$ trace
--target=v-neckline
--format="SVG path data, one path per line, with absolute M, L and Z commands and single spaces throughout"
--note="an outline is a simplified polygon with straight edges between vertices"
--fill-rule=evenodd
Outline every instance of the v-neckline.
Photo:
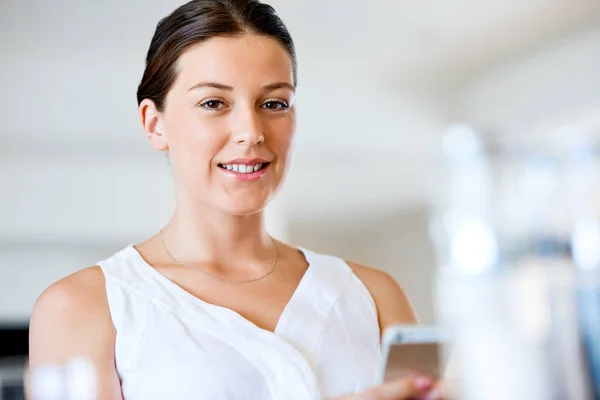
M 287 324 L 291 310 L 295 303 L 299 302 L 310 285 L 310 281 L 313 274 L 314 267 L 311 262 L 309 251 L 301 247 L 296 248 L 303 254 L 308 266 L 289 300 L 281 313 L 273 330 L 266 329 L 259 326 L 236 311 L 227 307 L 211 303 L 196 296 L 186 290 L 181 286 L 165 276 L 144 259 L 140 252 L 136 249 L 135 245 L 131 244 L 127 247 L 138 260 L 140 265 L 151 274 L 156 279 L 171 288 L 175 294 L 186 299 L 191 302 L 199 305 L 204 308 L 215 312 L 228 314 L 254 329 L 278 336 Z

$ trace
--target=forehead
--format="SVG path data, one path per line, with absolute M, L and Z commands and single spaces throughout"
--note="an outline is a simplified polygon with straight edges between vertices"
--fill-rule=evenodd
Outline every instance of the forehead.
M 235 87 L 262 86 L 277 81 L 293 83 L 292 59 L 282 45 L 272 38 L 250 34 L 245 34 L 240 36 L 224 37 L 215 37 L 195 45 L 184 52 L 180 57 L 177 64 L 178 76 L 175 86 L 188 88 L 201 81 L 208 81 L 226 84 Z

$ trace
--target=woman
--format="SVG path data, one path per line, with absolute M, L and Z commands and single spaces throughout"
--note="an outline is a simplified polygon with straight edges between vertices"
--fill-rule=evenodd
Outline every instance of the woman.
M 62 363 L 77 355 L 92 360 L 97 369 L 101 399 L 282 399 L 361 398 L 402 399 L 415 398 L 430 392 L 433 384 L 427 377 L 416 377 L 376 388 L 380 361 L 380 333 L 391 323 L 416 323 L 415 315 L 402 289 L 384 272 L 294 247 L 271 238 L 264 227 L 263 210 L 283 181 L 295 128 L 296 61 L 293 42 L 286 28 L 271 7 L 254 0 L 196 0 L 183 5 L 159 23 L 148 52 L 145 71 L 138 89 L 139 116 L 150 145 L 158 151 L 168 151 L 176 193 L 176 209 L 170 222 L 157 235 L 136 246 L 130 246 L 98 264 L 67 277 L 49 287 L 36 302 L 31 318 L 30 367 Z

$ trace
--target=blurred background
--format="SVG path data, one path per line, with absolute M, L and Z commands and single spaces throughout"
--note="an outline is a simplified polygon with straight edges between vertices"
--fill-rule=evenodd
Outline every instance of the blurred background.
M 448 127 L 460 121 L 484 132 L 533 132 L 537 130 L 574 129 L 600 133 L 600 2 L 596 0 L 460 0 L 444 1 L 370 0 L 270 0 L 294 36 L 299 59 L 298 128 L 294 159 L 285 187 L 267 211 L 271 232 L 282 240 L 387 270 L 405 287 L 423 323 L 435 320 L 431 286 L 436 263 L 428 231 L 428 195 L 441 137 Z M 138 121 L 135 94 L 144 66 L 144 58 L 157 21 L 182 3 L 176 0 L 62 1 L 3 0 L 0 4 L 0 188 L 0 323 L 6 339 L 18 328 L 26 328 L 33 303 L 44 288 L 65 275 L 95 263 L 131 243 L 142 241 L 168 221 L 174 205 L 168 165 L 164 155 L 149 149 Z M 18 353 L 26 341 L 0 339 L 6 351 Z

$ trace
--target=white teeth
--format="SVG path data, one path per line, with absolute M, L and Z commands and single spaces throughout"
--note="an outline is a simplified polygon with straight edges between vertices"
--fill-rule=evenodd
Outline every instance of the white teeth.
M 258 171 L 259 170 L 263 167 L 263 164 L 259 164 L 249 165 L 239 164 L 227 165 L 223 164 L 222 167 L 228 170 L 233 171 L 240 173 L 246 174 Z

